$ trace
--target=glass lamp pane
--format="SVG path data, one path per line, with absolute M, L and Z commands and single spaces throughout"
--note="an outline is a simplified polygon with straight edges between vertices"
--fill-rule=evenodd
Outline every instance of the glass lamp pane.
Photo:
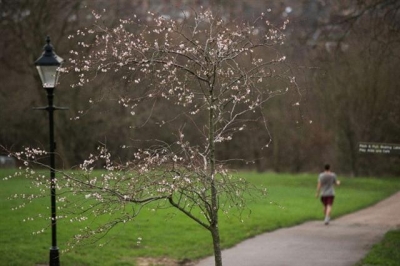
M 39 73 L 44 88 L 54 88 L 56 85 L 58 80 L 59 72 L 56 70 L 58 70 L 58 66 L 37 66 L 37 69 Z

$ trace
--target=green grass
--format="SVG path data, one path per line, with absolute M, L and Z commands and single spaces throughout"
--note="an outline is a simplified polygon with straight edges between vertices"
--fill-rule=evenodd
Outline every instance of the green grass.
M 371 250 L 367 255 L 361 262 L 356 265 L 359 266 L 398 266 L 400 261 L 400 230 L 392 230 L 394 231 L 389 231 L 381 242 L 373 246 Z
M 167 257 L 179 260 L 186 259 L 198 259 L 212 254 L 211 238 L 208 232 L 172 208 L 154 211 L 146 208 L 135 221 L 116 228 L 105 239 L 110 241 L 103 247 L 99 247 L 99 243 L 88 245 L 80 246 L 67 252 L 62 252 L 68 248 L 67 243 L 71 236 L 78 231 L 77 225 L 66 220 L 58 220 L 58 244 L 61 251 L 61 262 L 63 266 L 74 265 L 134 265 L 137 257 Z M 249 210 L 244 213 L 240 219 L 233 215 L 228 217 L 222 215 L 220 221 L 222 247 L 227 248 L 245 239 L 264 232 L 301 223 L 308 220 L 322 219 L 322 207 L 315 195 L 317 176 L 313 175 L 260 174 L 247 172 L 240 175 L 256 185 L 262 185 L 268 188 L 268 197 L 249 203 Z M 49 198 L 40 199 L 24 208 L 14 211 L 10 209 L 21 203 L 17 200 L 7 200 L 8 196 L 18 193 L 29 193 L 29 182 L 21 178 L 16 178 L 8 181 L 0 181 L 0 209 L 1 213 L 0 226 L 0 265 L 30 265 L 45 264 L 48 259 L 48 250 L 50 246 L 50 231 L 49 227 L 42 234 L 36 235 L 31 233 L 40 230 L 48 224 L 43 218 L 38 218 L 37 213 L 51 213 L 48 209 L 50 202 Z M 333 218 L 370 205 L 400 190 L 400 182 L 395 179 L 349 178 L 341 178 L 342 185 L 336 189 L 337 195 L 333 211 Z M 3 170 L 0 174 L 0 179 L 10 173 Z M 23 222 L 27 217 L 34 217 L 33 221 Z M 137 244 L 138 238 L 142 238 L 141 243 Z

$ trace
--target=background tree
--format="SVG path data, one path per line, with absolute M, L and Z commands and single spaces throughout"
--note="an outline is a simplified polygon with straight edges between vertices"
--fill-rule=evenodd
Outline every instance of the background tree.
M 333 133 L 330 141 L 331 149 L 335 151 L 330 159 L 340 166 L 340 170 L 356 176 L 360 174 L 373 175 L 379 173 L 396 173 L 399 169 L 396 157 L 358 154 L 358 143 L 363 141 L 372 142 L 399 143 L 399 122 L 397 114 L 399 109 L 396 103 L 398 97 L 396 92 L 399 80 L 396 76 L 394 67 L 399 61 L 399 28 L 395 22 L 399 20 L 398 11 L 400 7 L 398 1 L 367 1 L 350 3 L 337 1 L 332 7 L 329 21 L 319 27 L 319 41 L 314 52 L 316 65 L 320 70 L 315 77 L 315 87 L 311 88 L 313 98 L 321 104 L 313 113 L 321 113 L 324 117 L 324 128 Z
M 231 167 L 290 172 L 315 171 L 328 160 L 340 174 L 388 175 L 396 176 L 398 172 L 396 156 L 359 155 L 354 145 L 360 141 L 399 142 L 399 118 L 394 102 L 397 98 L 396 86 L 400 82 L 395 74 L 386 75 L 373 73 L 373 65 L 380 66 L 377 70 L 388 69 L 389 73 L 394 71 L 393 65 L 398 64 L 398 39 L 399 1 L 341 1 L 304 0 L 300 1 L 237 1 L 233 3 L 221 0 L 217 5 L 205 0 L 189 2 L 175 1 L 171 2 L 146 0 L 133 2 L 124 0 L 109 1 L 99 0 L 85 2 L 72 0 L 64 1 L 48 0 L 39 2 L 27 0 L 5 1 L 0 3 L 2 11 L 0 29 L 2 37 L 0 41 L 0 76 L 2 80 L 0 92 L 0 123 L 5 126 L 0 128 L 0 144 L 18 150 L 33 143 L 42 147 L 48 136 L 42 125 L 46 123 L 46 115 L 31 111 L 31 107 L 42 105 L 45 100 L 33 62 L 39 55 L 47 33 L 52 38 L 57 54 L 66 59 L 75 40 L 66 37 L 93 24 L 95 18 L 90 12 L 93 7 L 107 10 L 103 17 L 109 26 L 119 24 L 118 18 L 131 17 L 134 12 L 141 21 L 151 20 L 150 10 L 181 21 L 192 6 L 208 6 L 221 12 L 225 20 L 233 20 L 238 17 L 251 21 L 263 9 L 271 22 L 278 25 L 288 18 L 292 21 L 287 32 L 287 42 L 281 47 L 294 67 L 303 98 L 301 106 L 293 105 L 294 100 L 287 97 L 274 99 L 267 107 L 269 129 L 272 138 L 266 137 L 265 131 L 255 129 L 262 128 L 262 122 L 254 123 L 251 131 L 239 133 L 231 142 L 222 144 L 218 152 L 220 158 L 228 159 L 243 155 L 248 163 L 229 161 Z M 102 105 L 101 109 L 88 101 L 96 102 L 92 92 L 102 90 L 104 96 L 114 93 L 102 84 L 115 82 L 115 78 L 106 75 L 101 82 L 86 84 L 84 90 L 76 88 L 70 89 L 68 85 L 77 73 L 63 76 L 56 92 L 57 105 L 68 106 L 71 110 L 57 113 L 56 128 L 60 167 L 76 166 L 89 154 L 95 152 L 98 142 L 107 143 L 107 148 L 115 154 L 117 150 L 121 159 L 127 159 L 130 153 L 127 149 L 118 151 L 124 138 L 142 138 L 150 133 L 146 128 L 128 129 L 133 118 L 126 119 L 124 107 L 112 108 L 112 102 Z M 362 81 L 356 83 L 343 69 L 348 69 L 357 75 L 364 72 L 376 89 L 381 108 L 372 108 L 386 117 L 365 125 L 364 131 L 375 132 L 366 134 L 357 131 L 366 120 L 365 115 L 348 107 L 362 101 L 365 109 L 369 109 L 373 102 L 359 100 L 367 94 L 361 88 Z M 165 102 L 154 107 L 162 113 L 150 119 L 160 124 L 171 108 Z M 135 119 L 143 123 L 147 121 L 151 108 L 139 107 Z M 151 130 L 152 138 L 164 139 L 172 138 L 154 124 Z M 347 106 L 334 110 L 324 107 L 345 102 Z M 94 111 L 80 114 L 80 119 L 76 119 L 75 112 L 90 109 Z M 258 147 L 271 140 L 270 145 L 259 152 Z M 188 131 L 185 136 L 195 139 L 197 134 Z M 371 164 L 370 160 L 378 160 L 379 164 Z M 331 85 L 341 83 L 347 86 Z M 340 101 L 334 100 L 340 94 Z M 377 129 L 385 130 L 380 134 Z M 366 63 L 372 68 L 365 68 Z M 351 117 L 351 121 L 344 123 Z
M 13 147 L 17 150 L 34 144 L 41 147 L 45 146 L 48 132 L 43 126 L 47 121 L 45 113 L 32 111 L 32 107 L 42 106 L 46 101 L 46 94 L 43 90 L 39 76 L 33 63 L 40 56 L 47 35 L 50 36 L 57 53 L 64 59 L 68 59 L 68 53 L 73 43 L 67 39 L 70 34 L 74 34 L 77 30 L 93 24 L 95 17 L 90 13 L 93 8 L 107 8 L 108 12 L 104 17 L 111 26 L 116 18 L 129 11 L 126 1 L 118 0 L 111 3 L 107 1 L 94 1 L 84 2 L 76 0 L 59 1 L 55 0 L 32 1 L 28 0 L 5 0 L 0 2 L 1 15 L 0 32 L 3 37 L 0 40 L 0 76 L 2 81 L 0 89 L 0 123 L 4 126 L 0 127 L 0 144 L 9 147 Z M 91 152 L 95 151 L 97 145 L 88 140 L 94 139 L 105 142 L 107 138 L 106 130 L 112 137 L 112 131 L 107 129 L 103 119 L 109 116 L 113 116 L 110 111 L 92 112 L 90 123 L 86 122 L 85 124 L 78 120 L 71 120 L 78 111 L 87 107 L 87 101 L 90 97 L 89 88 L 85 91 L 69 89 L 70 77 L 64 75 L 56 89 L 56 104 L 62 106 L 68 106 L 70 111 L 57 112 L 55 127 L 58 153 L 57 166 L 66 168 L 78 164 Z M 81 130 L 75 130 L 76 126 Z
M 24 146 L 35 144 L 41 147 L 47 135 L 47 131 L 43 125 L 46 120 L 45 112 L 41 117 L 40 112 L 33 112 L 32 107 L 42 106 L 46 101 L 46 95 L 43 89 L 35 67 L 33 63 L 40 56 L 46 35 L 50 35 L 57 52 L 65 58 L 69 44 L 65 41 L 65 37 L 92 20 L 86 16 L 81 1 L 72 0 L 62 1 L 53 1 L 49 0 L 39 1 L 20 0 L 12 1 L 6 0 L 0 2 L 1 15 L 0 32 L 2 36 L 0 43 L 0 75 L 2 79 L 0 94 L 0 104 L 2 108 L 0 118 L 2 126 L 0 132 L 0 142 L 9 147 L 13 146 L 20 149 Z M 66 112 L 58 112 L 55 127 L 57 140 L 64 139 L 69 135 L 74 135 L 74 131 L 69 127 L 60 125 L 68 125 L 70 114 Z M 68 85 L 61 82 L 56 91 L 56 102 L 64 101 L 74 110 L 73 103 L 77 102 L 69 99 L 79 98 L 76 92 L 72 95 L 63 93 Z M 58 149 L 67 167 L 70 164 L 68 150 L 74 150 L 74 142 L 58 141 Z

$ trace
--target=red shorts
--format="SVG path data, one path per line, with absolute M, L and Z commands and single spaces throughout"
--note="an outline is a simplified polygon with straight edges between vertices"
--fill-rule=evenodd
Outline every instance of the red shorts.
M 334 200 L 334 196 L 322 196 L 321 198 L 321 202 L 325 205 L 323 206 L 331 205 L 332 207 Z

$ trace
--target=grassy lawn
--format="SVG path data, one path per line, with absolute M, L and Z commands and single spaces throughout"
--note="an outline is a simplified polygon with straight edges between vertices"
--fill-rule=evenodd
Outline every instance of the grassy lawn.
M 400 230 L 392 230 L 394 231 L 389 231 L 381 242 L 373 246 L 373 247 L 366 257 L 359 263 L 358 262 L 357 266 L 398 266 L 400 261 Z
M 179 260 L 188 259 L 192 260 L 204 257 L 212 254 L 211 236 L 204 229 L 173 209 L 166 209 L 154 211 L 150 208 L 145 210 L 134 222 L 118 227 L 107 236 L 107 244 L 100 248 L 99 243 L 80 246 L 68 251 L 67 242 L 73 234 L 78 232 L 77 225 L 71 223 L 67 220 L 58 220 L 58 243 L 61 253 L 61 262 L 63 266 L 72 265 L 134 265 L 137 257 L 167 257 Z M 268 188 L 268 197 L 249 203 L 249 210 L 239 219 L 234 215 L 226 216 L 222 215 L 220 222 L 222 246 L 226 248 L 254 235 L 279 228 L 298 224 L 308 220 L 322 219 L 322 207 L 319 201 L 315 197 L 315 191 L 317 178 L 316 174 L 289 175 L 285 174 L 262 174 L 247 172 L 240 174 L 251 182 Z M 49 225 L 43 218 L 39 218 L 37 213 L 51 213 L 48 209 L 50 202 L 50 198 L 40 199 L 24 208 L 12 211 L 11 209 L 21 203 L 16 200 L 7 200 L 9 196 L 16 193 L 29 193 L 29 182 L 23 179 L 18 178 L 7 181 L 1 181 L 9 172 L 2 170 L 0 174 L 0 209 L 1 213 L 0 226 L 0 265 L 28 265 L 47 264 L 50 242 L 50 228 L 45 228 Z M 337 196 L 333 212 L 333 218 L 370 205 L 400 190 L 400 182 L 395 179 L 349 178 L 341 177 L 342 185 L 337 188 Z M 34 234 L 44 228 L 44 233 Z M 29 221 L 24 222 L 28 217 Z

